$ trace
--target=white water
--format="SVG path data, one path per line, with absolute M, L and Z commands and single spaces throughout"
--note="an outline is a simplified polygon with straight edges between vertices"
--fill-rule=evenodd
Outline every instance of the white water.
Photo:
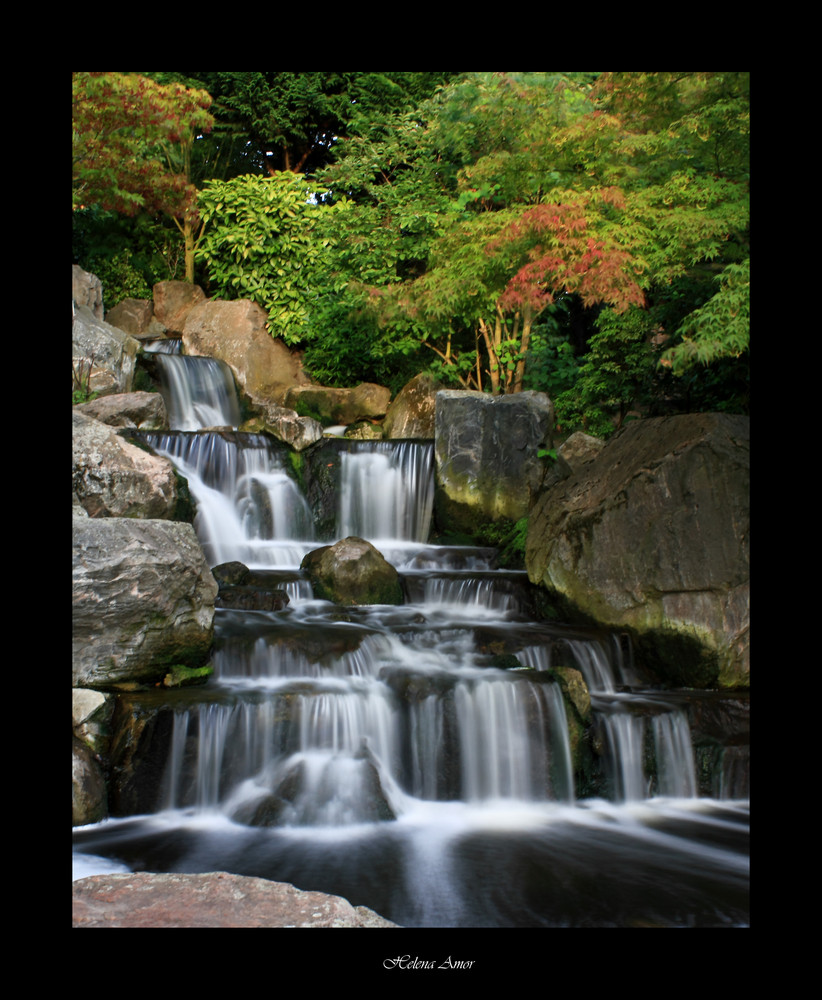
M 574 633 L 532 643 L 517 636 L 530 627 L 516 594 L 516 575 L 492 573 L 489 552 L 427 545 L 433 499 L 432 447 L 404 441 L 401 445 L 359 443 L 342 456 L 337 538 L 356 533 L 373 541 L 406 576 L 411 602 L 398 608 L 335 608 L 296 589 L 286 611 L 267 613 L 218 612 L 213 678 L 201 703 L 175 709 L 155 815 L 137 820 L 138 837 L 155 840 L 159 871 L 168 830 L 192 839 L 187 861 L 171 851 L 174 870 L 234 870 L 341 893 L 407 924 L 427 926 L 473 925 L 605 925 L 624 909 L 641 872 L 654 871 L 651 911 L 661 908 L 677 926 L 694 917 L 710 924 L 714 903 L 689 886 L 694 857 L 702 860 L 706 880 L 734 896 L 730 918 L 718 903 L 719 922 L 738 921 L 748 860 L 720 838 L 740 838 L 747 805 L 699 799 L 686 713 L 660 696 L 639 691 L 619 641 Z M 210 565 L 237 559 L 253 568 L 297 568 L 305 552 L 316 546 L 311 511 L 277 449 L 260 436 L 199 432 L 146 436 L 187 478 L 198 505 L 196 528 Z M 587 684 L 604 758 L 601 796 L 581 798 L 574 773 L 569 710 L 553 670 L 577 669 Z M 93 856 L 127 857 L 127 821 L 111 821 L 77 835 Z M 577 884 L 595 871 L 606 905 L 586 897 L 586 890 L 530 890 L 536 871 L 564 886 L 571 871 Z M 521 669 L 501 669 L 491 657 L 511 644 Z M 714 849 L 691 839 L 683 830 L 698 825 L 721 844 Z M 210 420 L 193 402 L 183 404 L 183 423 Z

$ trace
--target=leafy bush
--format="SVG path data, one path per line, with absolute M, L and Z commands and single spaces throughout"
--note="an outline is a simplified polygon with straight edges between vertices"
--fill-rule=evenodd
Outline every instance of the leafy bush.
M 268 314 L 269 331 L 291 345 L 311 339 L 310 310 L 313 301 L 317 269 L 329 240 L 315 237 L 315 227 L 318 213 L 335 211 L 334 207 L 313 204 L 311 190 L 303 176 L 285 172 L 271 176 L 243 175 L 228 181 L 211 180 L 205 184 L 199 199 L 201 217 L 207 224 L 196 258 L 207 268 L 212 291 L 226 299 L 246 298 L 257 302 Z

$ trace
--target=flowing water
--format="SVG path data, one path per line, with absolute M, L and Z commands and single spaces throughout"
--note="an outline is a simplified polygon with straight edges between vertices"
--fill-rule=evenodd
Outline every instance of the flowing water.
M 168 388 L 176 431 L 143 437 L 185 474 L 199 506 L 195 526 L 210 565 L 239 560 L 290 597 L 282 612 L 217 609 L 213 677 L 205 687 L 163 695 L 151 769 L 134 814 L 74 831 L 78 875 L 120 864 L 127 870 L 195 872 L 222 871 L 254 875 L 341 895 L 407 927 L 748 926 L 747 782 L 733 756 L 722 773 L 725 790 L 701 797 L 686 705 L 676 694 L 642 689 L 621 638 L 533 620 L 524 573 L 496 570 L 492 550 L 428 545 L 433 503 L 433 446 L 427 442 L 347 443 L 340 448 L 336 537 L 365 536 L 400 570 L 408 598 L 404 605 L 342 608 L 315 599 L 298 566 L 306 552 L 333 539 L 318 539 L 314 513 L 291 471 L 285 450 L 261 436 L 193 429 L 236 425 L 236 407 L 222 368 L 172 356 Z M 585 727 L 560 684 L 582 675 L 590 696 L 590 714 Z

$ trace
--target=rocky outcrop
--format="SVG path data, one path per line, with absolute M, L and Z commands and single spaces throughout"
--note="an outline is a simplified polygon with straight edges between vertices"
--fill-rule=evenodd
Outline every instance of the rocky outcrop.
M 282 341 L 272 338 L 266 327 L 267 317 L 264 309 L 249 300 L 224 301 L 208 300 L 195 305 L 186 316 L 182 331 L 183 346 L 186 354 L 215 357 L 226 362 L 233 371 L 239 389 L 254 410 L 258 410 L 272 403 L 282 406 L 286 393 L 293 385 L 308 383 L 299 361 Z
M 110 426 L 146 430 L 168 430 L 168 419 L 162 394 L 154 392 L 133 392 L 106 396 L 81 404 L 77 404 L 74 410 Z
M 435 433 L 436 393 L 445 387 L 433 377 L 424 373 L 414 377 L 402 388 L 390 406 L 383 422 L 383 436 L 387 439 L 434 439 Z
M 200 928 L 207 927 L 296 927 L 365 927 L 372 928 L 397 926 L 364 906 L 355 907 L 344 898 L 323 893 L 302 891 L 289 884 L 273 882 L 265 879 L 218 872 L 202 874 L 163 874 L 141 873 L 97 875 L 73 882 L 73 927 L 148 927 L 161 928 L 184 927 Z
M 101 395 L 115 393 L 130 392 L 132 388 L 137 354 L 139 347 L 138 341 L 94 315 L 89 307 L 75 304 L 72 331 L 72 359 L 74 388 L 80 388 L 80 382 L 88 392 L 95 392 Z
M 214 608 L 218 588 L 191 525 L 178 522 L 124 518 L 74 518 L 73 550 L 73 686 L 107 690 L 142 683 L 159 683 L 172 666 L 200 667 L 208 661 L 212 644 Z
M 284 398 L 284 405 L 295 410 L 299 415 L 312 417 L 325 426 L 342 424 L 348 425 L 360 420 L 378 418 L 385 415 L 390 402 L 390 389 L 373 383 L 361 383 L 353 388 L 336 388 L 313 385 L 302 385 L 289 388 Z
M 351 536 L 328 546 L 324 546 L 310 552 L 304 557 L 301 568 L 309 575 L 316 597 L 342 605 L 385 604 L 400 604 L 403 600 L 402 586 L 396 570 L 373 545 L 363 539 Z
M 749 672 L 749 421 L 746 417 L 717 414 L 696 414 L 640 420 L 626 426 L 609 441 L 595 460 L 581 464 L 575 473 L 541 492 L 531 514 L 526 550 L 528 576 L 588 618 L 605 625 L 628 630 L 635 638 L 638 659 L 654 680 L 674 686 L 746 685 Z
M 544 466 L 538 454 L 540 448 L 550 448 L 553 423 L 553 408 L 547 394 L 534 392 L 495 396 L 473 391 L 445 390 L 437 393 L 435 448 L 436 474 L 436 519 L 440 530 L 474 531 L 480 523 L 505 519 L 515 521 L 526 515 L 544 473 Z
M 90 517 L 140 518 L 147 519 L 174 517 L 178 498 L 174 467 L 168 459 L 153 455 L 125 441 L 108 425 L 73 407 L 73 497 Z

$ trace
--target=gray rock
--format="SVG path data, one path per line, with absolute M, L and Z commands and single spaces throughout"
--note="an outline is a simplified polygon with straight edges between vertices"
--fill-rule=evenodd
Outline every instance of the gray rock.
M 178 497 L 173 465 L 168 459 L 153 455 L 125 441 L 108 425 L 84 413 L 79 406 L 73 408 L 73 431 L 72 435 L 73 457 L 73 497 L 91 517 L 170 518 L 174 516 Z
M 191 525 L 178 522 L 124 518 L 73 518 L 73 686 L 104 689 L 137 683 L 159 682 L 172 666 L 200 667 L 209 660 L 213 634 L 214 609 L 218 588 Z
M 168 419 L 163 398 L 159 392 L 132 392 L 104 396 L 86 403 L 77 404 L 75 410 L 111 426 L 149 430 L 168 430 Z
M 310 552 L 304 557 L 301 568 L 307 572 L 317 597 L 343 605 L 384 604 L 401 604 L 404 598 L 398 572 L 372 544 L 363 539 L 352 536 L 337 542 L 333 545 L 321 547 Z
M 91 750 L 77 738 L 73 737 L 72 799 L 73 827 L 98 822 L 107 816 L 107 798 L 105 781 L 101 767 Z
M 341 897 L 302 891 L 289 884 L 218 872 L 202 874 L 163 874 L 141 873 L 98 875 L 73 882 L 73 927 L 271 927 L 368 927 L 372 928 L 397 926 L 365 907 L 355 907 Z
M 538 454 L 540 448 L 549 447 L 553 428 L 553 408 L 547 394 L 534 392 L 495 396 L 473 391 L 445 390 L 437 393 L 435 446 L 437 522 L 442 529 L 471 531 L 481 523 L 506 519 L 516 521 L 528 513 L 534 495 L 544 475 L 544 465 Z
M 424 373 L 416 376 L 404 386 L 390 406 L 383 422 L 383 436 L 388 439 L 433 439 L 435 435 L 435 416 L 437 392 L 443 389 L 443 385 L 431 376 Z
M 102 289 L 102 283 L 97 276 L 86 271 L 78 265 L 73 265 L 73 287 L 72 291 L 74 307 L 87 307 L 95 319 L 103 321 L 104 313 Z
M 647 668 L 662 682 L 693 687 L 746 685 L 749 672 L 749 418 L 720 414 L 694 414 L 642 420 L 629 424 L 609 440 L 596 459 L 579 467 L 575 474 L 547 488 L 537 499 L 530 517 L 526 553 L 528 576 L 598 623 L 631 631 Z
M 101 395 L 132 391 L 137 352 L 140 346 L 138 341 L 124 332 L 96 317 L 88 306 L 76 305 L 73 316 L 72 337 L 72 360 L 75 382 L 82 376 L 88 384 L 88 389 Z

